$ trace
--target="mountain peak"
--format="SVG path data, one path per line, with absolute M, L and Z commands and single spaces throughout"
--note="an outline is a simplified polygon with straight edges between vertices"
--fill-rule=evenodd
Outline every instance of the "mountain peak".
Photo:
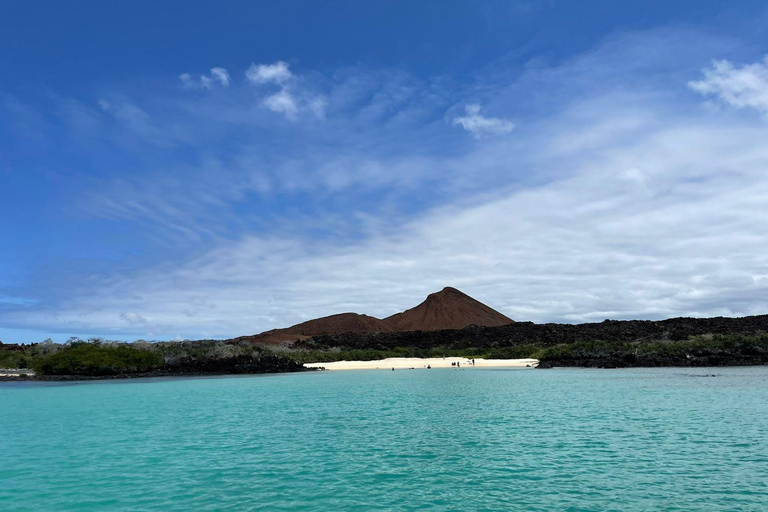
M 395 331 L 407 331 L 420 330 L 427 331 L 449 329 L 460 329 L 470 325 L 493 326 L 506 325 L 514 321 L 453 287 L 446 287 L 442 290 L 431 294 L 419 305 L 402 313 L 397 314 L 384 319 L 383 322 L 389 326 Z
M 451 287 L 444 287 L 441 291 L 430 294 L 430 296 L 434 295 L 447 294 L 458 294 L 466 296 L 466 294 L 455 288 Z
M 238 338 L 260 343 L 275 343 L 304 339 L 321 334 L 367 333 L 401 331 L 431 331 L 453 329 L 461 329 L 470 325 L 489 326 L 497 326 L 506 325 L 514 321 L 453 287 L 446 287 L 439 291 L 429 294 L 423 302 L 415 307 L 381 320 L 371 316 L 352 313 L 343 313 L 307 321 L 284 329 L 275 329 L 256 335 Z

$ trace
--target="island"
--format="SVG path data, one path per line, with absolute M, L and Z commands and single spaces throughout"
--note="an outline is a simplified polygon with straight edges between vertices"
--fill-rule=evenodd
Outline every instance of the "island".
M 525 368 L 582 367 L 603 368 L 678 366 L 683 367 L 768 365 L 768 315 L 733 318 L 675 318 L 657 321 L 643 320 L 607 320 L 596 323 L 570 324 L 519 322 L 511 319 L 454 288 L 449 287 L 430 295 L 418 306 L 383 319 L 352 313 L 344 313 L 312 320 L 287 328 L 222 340 L 196 340 L 149 342 L 142 340 L 130 343 L 93 338 L 88 340 L 73 338 L 66 343 L 0 344 L 0 380 L 49 380 L 299 372 L 326 369 L 437 369 L 443 367 L 480 368 L 494 367 Z

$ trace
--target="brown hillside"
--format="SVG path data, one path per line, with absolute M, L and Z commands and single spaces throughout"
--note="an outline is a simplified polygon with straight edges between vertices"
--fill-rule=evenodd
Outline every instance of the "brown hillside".
M 307 321 L 285 329 L 287 331 L 292 333 L 308 335 L 354 333 L 391 332 L 392 330 L 386 323 L 379 319 L 371 316 L 352 313 L 343 313 Z
M 381 320 L 371 316 L 352 313 L 343 313 L 311 320 L 283 329 L 275 329 L 251 336 L 245 336 L 236 339 L 247 339 L 254 342 L 263 343 L 279 343 L 285 341 L 295 341 L 299 339 L 306 339 L 314 335 L 327 334 L 332 335 L 350 333 L 361 333 L 392 332 L 391 328 Z
M 382 320 L 371 316 L 352 313 L 337 314 L 304 322 L 288 328 L 266 331 L 256 335 L 234 338 L 238 340 L 246 340 L 258 343 L 279 343 L 287 341 L 305 340 L 313 336 L 325 334 L 334 335 L 352 333 L 356 334 L 420 330 L 429 331 L 452 329 L 461 329 L 469 325 L 492 327 L 510 324 L 512 320 L 454 288 L 446 287 L 441 291 L 429 295 L 425 301 L 413 308 Z
M 454 288 L 446 287 L 441 291 L 429 295 L 425 301 L 413 308 L 384 319 L 383 322 L 390 327 L 392 331 L 413 331 L 417 330 L 428 331 L 451 329 L 461 329 L 473 324 L 481 326 L 491 327 L 511 324 L 513 320 Z

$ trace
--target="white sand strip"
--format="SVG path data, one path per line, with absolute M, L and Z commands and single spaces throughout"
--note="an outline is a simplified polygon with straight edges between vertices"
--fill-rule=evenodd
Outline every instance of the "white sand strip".
M 0 377 L 17 377 L 21 375 L 34 376 L 35 372 L 30 369 L 0 369 Z
M 390 358 L 382 360 L 364 361 L 342 361 L 323 363 L 305 363 L 304 366 L 310 368 L 324 368 L 328 370 L 351 370 L 374 369 L 382 370 L 401 369 L 424 369 L 428 367 L 435 368 L 464 368 L 493 367 L 524 368 L 528 367 L 535 368 L 540 362 L 536 359 L 487 359 L 475 358 L 473 367 L 472 359 L 457 357 L 449 357 L 445 358 Z

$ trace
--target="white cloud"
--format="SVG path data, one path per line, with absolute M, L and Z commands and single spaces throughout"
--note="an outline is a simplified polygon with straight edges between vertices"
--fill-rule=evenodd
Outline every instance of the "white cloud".
M 190 89 L 196 88 L 197 85 L 193 80 L 190 74 L 188 73 L 184 73 L 180 75 L 179 76 L 179 80 L 180 79 L 184 87 Z
M 540 186 L 506 191 L 472 205 L 441 207 L 402 225 L 394 234 L 373 233 L 366 239 L 341 245 L 312 242 L 281 233 L 280 237 L 246 235 L 236 242 L 224 243 L 185 263 L 170 263 L 107 281 L 48 318 L 44 311 L 18 313 L 34 317 L 36 326 L 49 322 L 72 329 L 112 329 L 116 311 L 153 310 L 153 320 L 131 327 L 138 336 L 150 331 L 157 337 L 210 332 L 219 335 L 237 335 L 288 325 L 313 317 L 349 310 L 383 316 L 418 303 L 426 294 L 451 284 L 518 320 L 598 321 L 607 318 L 639 318 L 758 314 L 768 309 L 768 257 L 763 248 L 768 235 L 768 215 L 763 207 L 768 191 L 768 159 L 768 128 L 749 124 L 741 126 L 694 125 L 647 104 L 644 133 L 628 127 L 633 137 L 603 129 L 605 119 L 618 115 L 614 105 L 589 104 L 593 117 L 587 124 L 551 123 L 529 143 L 541 166 L 566 166 L 559 178 Z M 499 143 L 468 154 L 458 164 L 475 176 L 485 171 L 487 154 L 509 170 L 517 164 L 508 144 Z M 595 129 L 597 139 L 586 146 L 569 141 Z
M 123 320 L 133 325 L 139 324 L 143 324 L 148 321 L 136 312 L 124 312 L 120 313 L 119 317 Z
M 230 75 L 226 69 L 219 67 L 215 67 L 210 69 L 210 75 L 201 75 L 198 80 L 193 79 L 189 73 L 184 73 L 178 76 L 184 88 L 189 89 L 201 89 L 210 90 L 216 85 L 226 88 L 230 83 Z
M 320 96 L 313 96 L 303 91 L 299 90 L 294 80 L 294 76 L 286 62 L 280 61 L 273 64 L 258 64 L 252 63 L 245 73 L 246 79 L 254 85 L 267 84 L 275 84 L 281 87 L 277 93 L 270 94 L 263 99 L 262 104 L 272 111 L 283 114 L 290 120 L 295 120 L 300 111 L 310 111 L 317 119 L 324 119 L 327 100 Z
M 263 99 L 263 103 L 266 107 L 275 112 L 284 114 L 288 119 L 294 119 L 299 109 L 295 99 L 291 93 L 284 89 L 283 89 L 278 92 Z
M 325 111 L 328 103 L 326 99 L 322 97 L 318 97 L 311 99 L 308 103 L 308 107 L 311 112 L 319 119 L 325 119 Z
M 491 118 L 485 117 L 480 114 L 481 109 L 480 105 L 474 104 L 465 106 L 466 116 L 458 117 L 454 118 L 453 125 L 460 125 L 466 130 L 473 134 L 476 138 L 480 138 L 484 135 L 493 135 L 507 133 L 514 129 L 514 124 L 508 120 L 497 118 Z
M 667 62 L 663 72 L 645 79 L 655 60 L 679 53 L 658 51 L 671 45 L 638 38 L 633 46 L 617 39 L 607 57 L 602 50 L 552 70 L 532 69 L 525 78 L 479 84 L 490 112 L 504 112 L 528 99 L 532 105 L 524 129 L 513 138 L 488 138 L 475 145 L 439 119 L 459 94 L 444 85 L 383 73 L 362 74 L 352 69 L 328 91 L 336 118 L 320 127 L 275 122 L 259 109 L 266 96 L 281 115 L 311 114 L 314 95 L 299 88 L 299 80 L 271 84 L 255 103 L 252 94 L 230 95 L 223 101 L 212 94 L 194 104 L 179 102 L 185 114 L 151 108 L 123 111 L 118 101 L 111 110 L 138 128 L 150 123 L 159 134 L 190 126 L 206 126 L 198 134 L 202 150 L 218 149 L 211 139 L 237 132 L 245 142 L 226 147 L 228 159 L 208 169 L 180 166 L 163 175 L 121 176 L 109 191 L 92 187 L 93 201 L 70 201 L 95 205 L 120 227 L 135 223 L 137 237 L 155 237 L 169 250 L 157 264 L 90 276 L 82 288 L 52 283 L 44 306 L 0 312 L 2 324 L 83 332 L 124 332 L 150 337 L 239 335 L 342 311 L 386 315 L 418 303 L 427 293 L 452 284 L 518 320 L 549 321 L 755 314 L 768 310 L 767 254 L 768 218 L 764 205 L 768 192 L 768 126 L 756 119 L 733 118 L 713 124 L 691 107 L 695 101 L 680 105 L 678 65 Z M 489 122 L 474 105 L 457 124 L 479 137 Z M 287 212 L 249 207 L 266 196 L 284 202 Z M 134 324 L 120 314 L 151 310 L 151 319 Z M 178 230 L 196 241 L 180 249 L 169 241 Z M 262 129 L 275 134 L 276 147 L 265 147 Z M 331 241 L 310 232 L 334 233 Z M 176 104 L 161 96 L 155 104 Z M 365 217 L 366 229 L 352 222 Z M 118 316 L 125 324 L 115 331 Z
M 283 61 L 279 61 L 273 64 L 261 64 L 257 65 L 253 62 L 245 73 L 247 80 L 254 84 L 274 83 L 280 85 L 282 85 L 289 81 L 293 76 L 292 72 L 289 69 L 289 64 Z
M 714 95 L 727 104 L 737 108 L 754 108 L 768 118 L 768 56 L 763 61 L 747 65 L 737 66 L 726 60 L 713 61 L 712 68 L 702 70 L 705 78 L 699 81 L 692 81 L 688 83 L 690 88 L 703 95 Z
M 215 67 L 210 69 L 211 76 L 213 79 L 218 81 L 223 87 L 228 87 L 230 83 L 230 78 L 229 74 L 226 69 L 219 67 Z

